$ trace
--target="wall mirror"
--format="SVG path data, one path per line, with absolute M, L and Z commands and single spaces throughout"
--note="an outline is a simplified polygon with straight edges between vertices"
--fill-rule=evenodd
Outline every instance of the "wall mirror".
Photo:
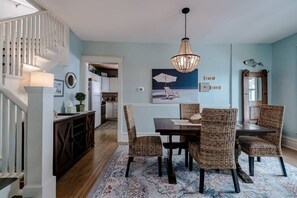
M 65 83 L 68 88 L 71 89 L 75 87 L 77 83 L 77 79 L 75 74 L 72 72 L 68 72 L 65 77 Z
M 258 72 L 251 72 L 248 70 L 243 70 L 242 73 L 242 110 L 243 122 L 257 123 L 258 118 L 259 116 L 259 112 L 261 104 L 267 104 L 268 102 L 267 87 L 267 79 L 268 71 L 266 70 L 262 70 Z

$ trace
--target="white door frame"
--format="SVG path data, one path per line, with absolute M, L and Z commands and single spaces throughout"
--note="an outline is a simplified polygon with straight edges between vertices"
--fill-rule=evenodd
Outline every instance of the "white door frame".
M 107 64 L 110 63 L 114 64 L 118 64 L 118 113 L 117 117 L 118 123 L 117 130 L 118 128 L 117 135 L 117 139 L 118 143 L 123 141 L 122 136 L 122 130 L 123 132 L 122 125 L 122 121 L 123 115 L 122 111 L 123 103 L 123 57 L 107 56 L 81 56 L 80 71 L 80 90 L 85 93 L 89 92 L 88 91 L 88 65 L 91 64 L 96 64 L 103 63 Z M 86 94 L 86 101 L 88 101 L 88 94 Z M 88 105 L 86 102 L 86 109 L 88 109 Z

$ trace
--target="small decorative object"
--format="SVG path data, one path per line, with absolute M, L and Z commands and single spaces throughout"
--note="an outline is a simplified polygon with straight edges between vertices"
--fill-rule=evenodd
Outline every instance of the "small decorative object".
M 76 86 L 77 80 L 76 75 L 72 72 L 68 72 L 65 77 L 65 82 L 67 87 L 70 89 L 74 88 Z
M 189 118 L 189 121 L 192 123 L 196 124 L 200 124 L 201 122 L 201 118 L 202 118 L 200 113 L 196 114 L 195 114 Z
M 209 92 L 210 88 L 210 83 L 206 82 L 200 82 L 199 85 L 199 91 L 202 92 Z
M 68 113 L 72 113 L 72 111 L 73 105 L 71 101 L 68 101 L 65 105 L 65 112 Z
M 64 81 L 62 80 L 54 79 L 54 88 L 56 88 L 54 95 L 54 97 L 63 97 L 64 95 Z
M 258 65 L 263 67 L 265 65 L 261 62 L 257 62 L 253 59 L 248 59 L 242 62 L 244 63 L 244 64 L 248 66 L 254 67 L 254 68 Z
M 82 104 L 82 102 L 85 100 L 86 96 L 84 93 L 80 92 L 78 92 L 77 94 L 76 92 L 75 99 L 78 100 L 80 103 L 81 104 L 76 105 L 76 108 L 77 112 L 81 112 L 84 111 L 85 106 L 86 105 Z

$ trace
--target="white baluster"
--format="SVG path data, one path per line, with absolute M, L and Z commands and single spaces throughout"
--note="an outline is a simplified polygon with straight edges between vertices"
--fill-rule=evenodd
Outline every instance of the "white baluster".
M 9 22 L 5 23 L 5 64 L 4 71 L 5 69 L 4 73 L 6 74 L 10 74 L 10 40 L 11 42 L 10 37 L 10 30 L 11 24 L 12 23 Z
M 28 20 L 27 18 L 23 20 L 23 27 L 22 42 L 22 63 L 26 63 L 26 64 L 28 63 L 27 58 L 27 44 L 28 40 L 27 37 L 28 33 L 27 35 L 28 25 Z
M 28 45 L 27 52 L 27 63 L 32 65 L 32 58 L 31 60 L 32 54 L 32 50 L 31 52 L 32 46 L 32 17 L 29 17 L 28 20 L 28 32 L 27 41 Z
M 3 97 L 3 112 L 2 117 L 3 115 L 2 132 L 2 169 L 2 173 L 3 175 L 7 175 L 8 171 L 8 142 L 9 126 L 8 122 L 9 122 L 9 106 L 8 98 L 4 96 Z
M 4 24 L 0 24 L 0 51 L 1 49 L 0 56 L 0 62 L 2 66 L 3 60 L 3 50 L 4 34 Z M 1 85 L 3 84 L 2 80 L 3 68 L 1 65 L 0 70 L 0 83 Z
M 16 154 L 15 147 L 16 146 L 15 143 L 16 131 L 15 133 L 16 129 L 15 123 L 16 125 L 15 113 L 16 109 L 15 108 L 15 103 L 14 105 L 11 101 L 10 104 L 10 112 L 9 129 L 9 150 L 8 154 L 9 158 L 9 175 L 14 175 L 16 171 L 15 170 L 15 158 Z
M 23 145 L 22 141 L 23 137 L 22 124 L 23 122 L 22 117 L 22 111 L 18 106 L 17 108 L 17 127 L 16 150 L 16 171 L 19 175 L 21 173 L 22 169 L 22 155 Z
M 15 70 L 16 64 L 15 66 L 16 60 L 15 62 L 16 58 L 16 21 L 12 21 L 11 23 L 12 27 L 11 32 L 11 46 L 10 44 L 11 50 L 11 73 L 12 75 L 16 75 L 16 68 Z
M 21 41 L 22 33 L 22 20 L 18 20 L 17 23 L 17 44 L 16 46 L 17 50 L 16 55 L 17 53 L 16 62 L 16 73 L 20 76 L 22 75 L 21 64 L 21 52 L 22 44 L 21 46 L 22 39 Z

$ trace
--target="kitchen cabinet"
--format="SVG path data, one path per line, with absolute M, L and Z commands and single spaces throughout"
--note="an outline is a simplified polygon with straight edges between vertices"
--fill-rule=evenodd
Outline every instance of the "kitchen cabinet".
M 113 119 L 117 118 L 118 110 L 118 103 L 116 102 L 107 102 L 106 105 L 106 119 L 112 118 Z
M 110 77 L 109 80 L 109 92 L 118 92 L 118 78 L 116 77 Z
M 92 112 L 82 113 L 77 115 L 71 116 L 61 116 L 61 119 L 56 119 L 54 123 L 54 138 L 53 159 L 53 173 L 58 179 L 70 169 L 90 148 L 94 146 L 94 118 L 95 114 L 92 110 Z
M 101 79 L 102 85 L 102 92 L 109 92 L 110 88 L 110 84 L 109 79 L 108 77 L 103 77 L 102 75 Z
M 118 92 L 118 78 L 116 77 L 101 77 L 102 87 L 102 92 Z

